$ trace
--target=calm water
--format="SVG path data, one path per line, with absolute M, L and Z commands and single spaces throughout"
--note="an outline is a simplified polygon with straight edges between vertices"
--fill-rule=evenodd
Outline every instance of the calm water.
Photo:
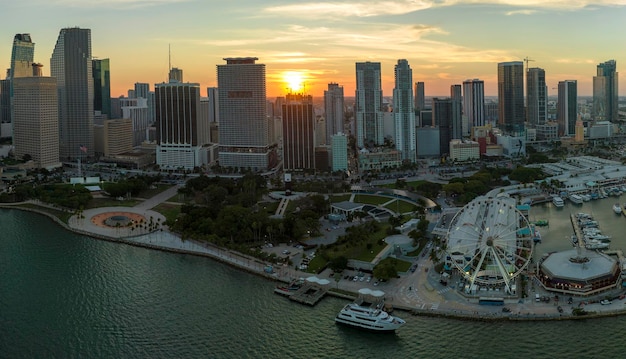
M 45 217 L 20 211 L 0 209 L 0 358 L 384 358 L 572 358 L 623 357 L 625 347 L 621 334 L 626 331 L 626 317 L 566 322 L 488 323 L 415 317 L 403 312 L 397 313 L 409 322 L 394 335 L 377 335 L 335 325 L 333 317 L 346 302 L 335 298 L 326 298 L 313 308 L 294 303 L 273 293 L 273 283 L 202 257 L 167 253 L 106 242 L 72 234 L 62 229 Z M 550 227 L 544 230 L 544 242 L 538 246 L 544 251 L 571 248 L 564 236 L 571 232 L 567 216 L 573 207 L 560 210 L 547 206 L 533 209 L 531 216 L 550 220 Z M 617 217 L 611 211 L 612 202 L 606 200 L 589 204 L 604 230 L 615 237 L 626 227 L 626 218 Z

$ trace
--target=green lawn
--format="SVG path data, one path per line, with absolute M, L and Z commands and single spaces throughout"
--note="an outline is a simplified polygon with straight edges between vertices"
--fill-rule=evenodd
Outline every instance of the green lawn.
M 141 198 L 148 199 L 172 187 L 172 185 L 164 184 L 159 184 L 153 189 L 147 189 L 145 190 L 140 192 L 136 197 Z
M 402 200 L 395 200 L 395 201 L 385 206 L 385 208 L 387 208 L 397 213 L 405 213 L 414 211 L 415 205 L 406 201 Z
M 132 207 L 136 205 L 141 202 L 138 200 L 119 200 L 111 198 L 93 198 L 87 205 L 85 209 L 97 208 L 104 207 L 115 207 L 119 206 L 126 207 Z
M 372 195 L 368 195 L 358 194 L 355 197 L 353 202 L 356 203 L 366 204 L 379 205 L 383 204 L 391 200 L 391 198 Z
M 179 205 L 170 204 L 166 203 L 162 203 L 152 209 L 153 210 L 165 216 L 168 223 L 171 223 L 175 221 L 175 220 L 179 215 L 181 211 L 181 206 Z
M 341 195 L 336 195 L 330 196 L 330 199 L 331 203 L 337 203 L 347 201 L 349 201 L 351 194 L 343 194 Z
M 177 193 L 168 199 L 166 202 L 174 202 L 183 203 L 187 203 L 187 200 L 183 194 L 181 194 Z

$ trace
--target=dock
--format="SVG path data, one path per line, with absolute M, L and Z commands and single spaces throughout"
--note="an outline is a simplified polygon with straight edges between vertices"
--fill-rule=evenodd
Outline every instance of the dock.
M 570 217 L 574 232 L 577 239 L 578 247 L 583 248 L 585 248 L 584 238 L 579 224 L 577 219 L 575 215 L 570 213 Z
M 306 283 L 296 291 L 290 295 L 289 294 L 289 299 L 293 301 L 312 306 L 314 305 L 325 296 L 328 290 L 319 286 Z

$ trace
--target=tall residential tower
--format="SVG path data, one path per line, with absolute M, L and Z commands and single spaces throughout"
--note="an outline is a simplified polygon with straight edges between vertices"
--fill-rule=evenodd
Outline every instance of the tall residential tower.
M 393 105 L 395 129 L 395 145 L 397 150 L 400 151 L 402 160 L 412 163 L 416 162 L 416 134 L 415 113 L 413 99 L 413 90 L 412 71 L 406 59 L 399 59 L 394 69 L 395 79 L 395 86 L 393 92 Z
M 332 140 L 332 136 L 338 133 L 344 133 L 344 96 L 343 87 L 335 83 L 328 83 L 328 89 L 324 91 L 325 121 L 326 126 L 325 143 L 326 145 L 330 145 Z
M 610 60 L 597 65 L 597 75 L 593 79 L 593 116 L 594 120 L 600 121 L 604 120 L 614 122 L 618 121 L 618 74 L 616 70 L 616 60 Z
M 547 119 L 547 89 L 544 69 L 538 68 L 529 68 L 526 75 L 527 83 L 526 90 L 527 88 L 527 121 L 530 127 L 534 128 L 538 125 L 542 125 L 546 123 Z
M 382 98 L 381 75 L 381 64 L 378 62 L 360 62 L 356 64 L 356 104 L 355 108 L 357 129 L 356 130 L 356 139 L 358 147 L 384 145 Z
M 513 136 L 521 136 L 524 132 L 525 113 L 524 108 L 524 69 L 523 62 L 518 61 L 508 62 L 498 63 L 498 126 L 507 134 Z

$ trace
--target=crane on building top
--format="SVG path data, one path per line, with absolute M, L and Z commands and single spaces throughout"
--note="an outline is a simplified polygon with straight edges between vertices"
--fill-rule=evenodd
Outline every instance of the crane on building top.
M 528 63 L 530 62 L 534 62 L 536 60 L 530 59 L 528 56 L 523 59 L 524 63 L 525 61 L 526 67 L 526 72 L 528 72 L 528 67 L 529 67 Z

